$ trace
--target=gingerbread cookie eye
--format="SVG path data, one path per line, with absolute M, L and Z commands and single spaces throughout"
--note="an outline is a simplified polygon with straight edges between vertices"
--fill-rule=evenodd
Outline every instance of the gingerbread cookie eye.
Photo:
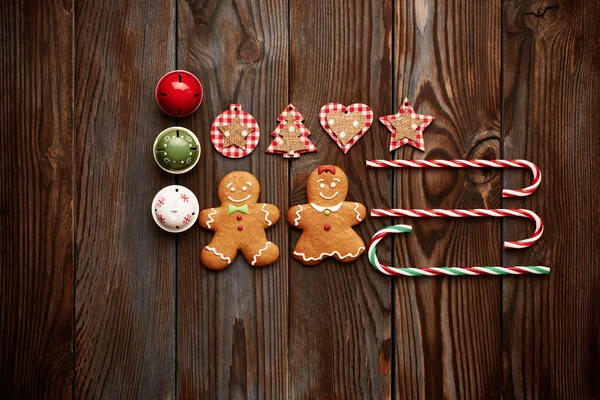
M 330 185 L 331 188 L 335 188 L 336 187 L 336 183 L 334 182 L 333 181 Z
M 242 191 L 246 192 L 247 191 L 247 187 L 245 186 L 243 186 L 242 189 Z
M 235 187 L 231 186 L 230 190 L 231 192 L 235 192 Z
M 326 185 L 323 183 L 322 183 L 319 185 L 321 189 L 324 189 Z

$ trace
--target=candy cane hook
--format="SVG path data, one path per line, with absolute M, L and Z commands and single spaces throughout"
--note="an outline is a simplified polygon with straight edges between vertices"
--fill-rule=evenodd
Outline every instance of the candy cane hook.
M 485 168 L 489 167 L 494 168 L 526 168 L 531 170 L 533 174 L 533 180 L 531 185 L 522 189 L 513 190 L 509 189 L 503 189 L 502 196 L 507 198 L 516 197 L 524 197 L 529 195 L 536 191 L 541 182 L 541 173 L 538 167 L 532 162 L 525 160 L 460 160 L 455 160 L 366 160 L 367 167 L 382 168 Z
M 550 268 L 543 266 L 509 266 L 505 267 L 497 266 L 467 267 L 445 267 L 423 268 L 394 268 L 380 263 L 376 254 L 376 246 L 381 240 L 390 234 L 403 233 L 408 233 L 412 232 L 412 226 L 408 225 L 393 225 L 385 228 L 377 232 L 373 237 L 369 245 L 368 254 L 369 261 L 375 269 L 384 274 L 391 276 L 411 276 L 415 277 L 422 276 L 467 276 L 490 275 L 513 275 L 536 274 L 546 275 L 550 273 Z
M 508 217 L 512 216 L 529 218 L 535 222 L 535 230 L 532 236 L 526 239 L 513 241 L 504 241 L 504 248 L 522 249 L 532 245 L 542 236 L 544 228 L 543 222 L 539 216 L 530 210 L 524 209 L 472 209 L 468 210 L 462 209 L 455 209 L 451 210 L 441 209 L 371 209 L 371 216 L 374 217 L 453 217 L 457 218 L 472 217 Z

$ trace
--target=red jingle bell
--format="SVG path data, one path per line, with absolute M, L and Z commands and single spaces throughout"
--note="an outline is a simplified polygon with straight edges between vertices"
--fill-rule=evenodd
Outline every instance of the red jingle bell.
M 174 117 L 184 117 L 193 113 L 199 106 L 202 100 L 203 94 L 202 86 L 199 80 L 191 73 L 184 70 L 175 70 L 164 75 L 160 80 L 157 85 L 155 94 L 158 105 L 164 112 Z

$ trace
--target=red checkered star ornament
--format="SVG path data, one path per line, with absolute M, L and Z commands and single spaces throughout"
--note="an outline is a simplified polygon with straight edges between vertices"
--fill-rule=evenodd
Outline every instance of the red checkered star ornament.
M 380 117 L 379 119 L 392 133 L 389 151 L 391 152 L 404 145 L 408 144 L 422 151 L 425 149 L 423 135 L 423 130 L 429 126 L 433 121 L 435 117 L 426 115 L 417 114 L 414 110 L 408 98 L 405 98 L 400 108 L 396 114 Z

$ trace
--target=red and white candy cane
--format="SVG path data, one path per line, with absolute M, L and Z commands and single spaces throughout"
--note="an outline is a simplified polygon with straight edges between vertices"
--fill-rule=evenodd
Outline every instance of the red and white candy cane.
M 456 218 L 475 217 L 522 217 L 530 219 L 535 222 L 535 231 L 533 235 L 527 239 L 512 241 L 504 241 L 504 248 L 520 249 L 528 247 L 532 245 L 542 236 L 544 228 L 543 222 L 539 216 L 530 210 L 524 209 L 453 209 L 449 210 L 443 209 L 371 209 L 371 217 L 452 217 Z
M 536 191 L 541 182 L 541 173 L 538 167 L 532 162 L 525 160 L 461 160 L 457 159 L 455 160 L 366 160 L 366 166 L 376 168 L 491 168 L 526 168 L 531 170 L 533 174 L 533 180 L 531 185 L 522 189 L 513 190 L 509 189 L 503 189 L 502 196 L 507 198 L 516 197 L 524 197 L 529 195 Z
M 393 225 L 385 228 L 377 232 L 373 237 L 369 245 L 368 254 L 369 261 L 375 269 L 384 274 L 390 276 L 409 276 L 413 277 L 430 276 L 468 276 L 491 275 L 522 275 L 527 274 L 546 275 L 550 273 L 550 268 L 543 266 L 492 266 L 470 267 L 441 267 L 419 268 L 396 268 L 380 263 L 376 254 L 376 249 L 377 245 L 382 239 L 391 234 L 412 232 L 412 227 L 409 225 Z

